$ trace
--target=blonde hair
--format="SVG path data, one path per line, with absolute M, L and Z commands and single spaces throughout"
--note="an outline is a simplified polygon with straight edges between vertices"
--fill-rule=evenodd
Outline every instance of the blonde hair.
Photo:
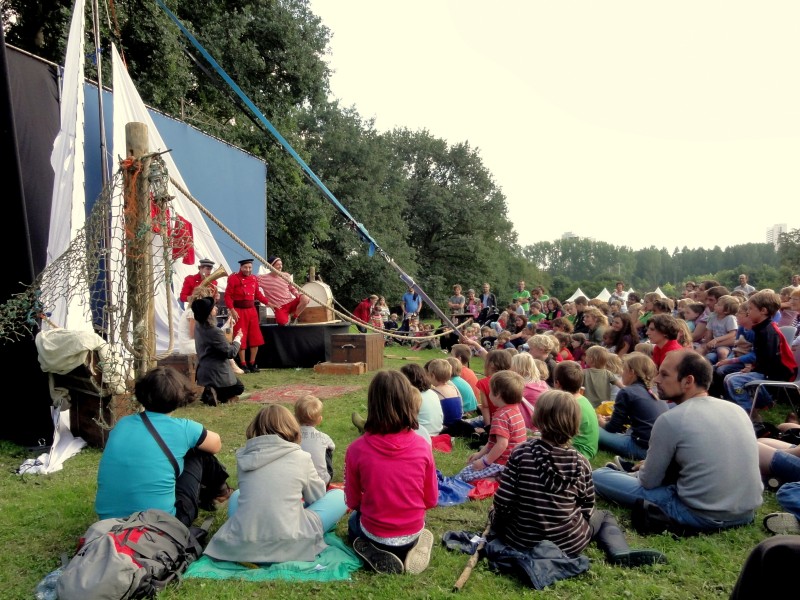
M 658 370 L 654 362 L 650 356 L 642 352 L 638 351 L 627 354 L 622 358 L 623 365 L 635 374 L 637 380 L 644 384 L 646 388 L 650 389 L 653 380 L 656 375 Z
M 616 375 L 621 375 L 623 367 L 623 363 L 621 357 L 614 353 L 610 352 L 608 353 L 606 369 L 610 372 Z
M 559 390 L 549 390 L 540 395 L 536 403 L 536 408 L 532 417 L 532 424 L 539 429 L 544 440 L 559 446 L 566 446 L 574 436 L 579 433 L 581 421 L 581 409 L 576 398 L 568 392 Z
M 445 360 L 450 364 L 452 370 L 451 377 L 460 376 L 462 369 L 462 364 L 460 360 L 452 356 L 448 356 Z
M 506 348 L 503 350 L 513 357 L 514 356 L 519 354 L 519 350 L 517 348 L 511 347 L 513 348 Z
M 528 342 L 528 346 L 539 350 L 548 352 L 552 354 L 553 348 L 550 341 L 550 336 L 543 334 L 535 334 L 529 338 Z
M 537 372 L 538 370 L 540 380 L 546 380 L 550 377 L 549 369 L 546 363 L 540 359 L 533 359 L 536 366 Z
M 299 444 L 301 440 L 301 436 L 300 427 L 296 418 L 285 406 L 278 404 L 271 404 L 261 409 L 256 415 L 249 425 L 246 431 L 246 437 L 249 439 L 265 435 L 276 435 L 289 442 Z
M 452 368 L 450 364 L 446 359 L 432 359 L 427 365 L 427 370 L 432 379 L 439 383 L 446 383 L 452 376 Z
M 716 306 L 723 306 L 725 311 L 725 315 L 735 315 L 739 306 L 742 303 L 736 297 L 729 295 L 724 295 L 718 298 Z
M 653 353 L 653 344 L 645 342 L 641 342 L 636 344 L 633 351 L 644 354 L 645 356 L 652 357 Z
M 592 368 L 605 369 L 608 362 L 609 352 L 604 346 L 595 345 L 588 348 L 585 353 L 584 359 L 587 365 Z
M 323 404 L 319 398 L 312 395 L 306 395 L 295 403 L 294 414 L 300 425 L 313 426 L 319 423 L 321 419 Z
M 533 357 L 528 352 L 523 352 L 512 357 L 511 370 L 519 374 L 528 382 L 533 382 L 541 380 Z
M 595 318 L 597 322 L 597 326 L 608 327 L 608 320 L 607 315 L 598 308 L 594 306 L 589 306 L 584 312 L 584 316 L 591 316 Z

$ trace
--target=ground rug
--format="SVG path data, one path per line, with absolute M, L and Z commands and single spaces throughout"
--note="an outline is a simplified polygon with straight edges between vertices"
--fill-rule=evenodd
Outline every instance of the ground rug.
M 293 404 L 301 398 L 307 395 L 315 396 L 321 399 L 331 398 L 363 389 L 363 386 L 333 386 L 327 385 L 323 386 L 311 384 L 297 383 L 254 391 L 241 401 L 256 403 L 288 403 Z

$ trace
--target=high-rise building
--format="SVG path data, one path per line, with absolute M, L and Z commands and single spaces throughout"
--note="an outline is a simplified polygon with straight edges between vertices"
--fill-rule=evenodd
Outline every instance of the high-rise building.
M 776 224 L 766 230 L 766 242 L 774 245 L 776 251 L 779 245 L 779 237 L 781 233 L 785 233 L 788 231 L 787 226 L 784 222 L 783 224 Z

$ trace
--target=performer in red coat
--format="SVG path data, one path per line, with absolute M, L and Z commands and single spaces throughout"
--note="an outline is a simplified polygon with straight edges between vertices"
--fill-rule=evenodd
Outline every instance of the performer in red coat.
M 233 336 L 242 330 L 242 340 L 239 355 L 241 368 L 254 373 L 259 371 L 256 361 L 258 349 L 264 342 L 260 327 L 260 319 L 254 303 L 256 299 L 265 305 L 269 304 L 267 298 L 261 291 L 256 276 L 252 274 L 254 258 L 239 260 L 240 271 L 227 277 L 227 285 L 225 295 L 225 303 L 234 321 Z M 250 351 L 250 359 L 246 360 L 248 347 Z
M 203 259 L 199 261 L 198 272 L 197 274 L 188 276 L 184 279 L 181 292 L 180 291 L 179 299 L 183 306 L 186 303 L 196 287 L 207 277 L 211 274 L 215 263 L 209 259 Z M 217 288 L 217 282 L 213 281 L 211 285 Z

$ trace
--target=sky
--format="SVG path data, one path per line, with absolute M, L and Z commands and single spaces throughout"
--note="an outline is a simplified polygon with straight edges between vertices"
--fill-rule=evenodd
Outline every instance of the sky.
M 709 248 L 766 241 L 766 230 L 779 222 L 793 229 L 800 227 L 800 79 L 798 75 L 800 2 L 685 1 L 659 2 L 636 0 L 551 2 L 532 0 L 491 3 L 473 0 L 406 0 L 397 3 L 372 0 L 311 0 L 311 9 L 333 33 L 326 58 L 332 71 L 331 92 L 343 107 L 354 106 L 364 119 L 374 119 L 378 132 L 400 127 L 425 131 L 452 144 L 469 142 L 506 196 L 509 215 L 522 245 L 557 240 L 564 232 L 628 247 Z

